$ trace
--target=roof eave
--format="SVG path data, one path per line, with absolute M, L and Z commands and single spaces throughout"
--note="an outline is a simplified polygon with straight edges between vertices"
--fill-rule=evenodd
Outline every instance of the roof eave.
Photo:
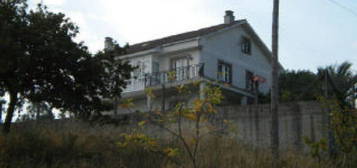
M 250 24 L 247 22 L 246 21 L 243 25 L 244 28 L 246 28 L 251 35 L 257 43 L 259 47 L 263 50 L 264 54 L 267 58 L 270 64 L 272 61 L 272 53 L 268 47 L 267 47 L 263 41 L 257 34 Z M 279 61 L 279 68 L 282 70 L 284 70 L 284 68 L 280 63 Z M 246 27 L 244 27 L 245 25 Z
M 160 54 L 160 53 L 162 50 L 162 48 L 171 46 L 188 42 L 197 41 L 200 39 L 200 36 L 198 36 L 196 37 L 182 40 L 169 43 L 164 44 L 153 48 L 137 52 L 129 54 L 117 56 L 116 55 L 115 60 L 117 60 L 129 58 L 136 57 L 144 55 L 153 54 Z M 197 47 L 199 47 L 198 45 Z

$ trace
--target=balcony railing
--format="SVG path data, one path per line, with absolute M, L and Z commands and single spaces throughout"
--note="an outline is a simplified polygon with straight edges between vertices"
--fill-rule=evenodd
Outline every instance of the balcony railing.
M 145 88 L 159 85 L 167 83 L 171 83 L 176 82 L 189 80 L 194 79 L 200 77 L 204 76 L 203 75 L 204 64 L 202 63 L 203 64 L 198 64 L 187 66 L 176 68 L 169 71 L 164 71 L 148 74 L 141 75 L 135 78 L 128 80 L 127 88 L 123 91 L 126 92 L 137 91 L 145 89 Z

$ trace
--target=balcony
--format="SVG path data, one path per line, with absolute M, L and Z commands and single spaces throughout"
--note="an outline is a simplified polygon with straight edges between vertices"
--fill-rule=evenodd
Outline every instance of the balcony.
M 143 90 L 146 88 L 161 85 L 161 84 L 172 83 L 196 79 L 202 77 L 204 73 L 203 74 L 204 65 L 202 62 L 201 64 L 189 65 L 190 66 L 179 67 L 169 71 L 164 71 L 148 74 L 140 75 L 127 81 L 127 88 L 123 91 L 126 92 L 130 92 Z

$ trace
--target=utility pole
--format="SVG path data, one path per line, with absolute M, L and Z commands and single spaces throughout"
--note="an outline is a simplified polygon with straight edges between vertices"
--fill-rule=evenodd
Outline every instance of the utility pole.
M 356 105 L 357 97 L 357 83 L 355 83 L 354 85 L 353 83 L 352 96 L 352 101 L 353 109 L 357 109 L 357 103 Z
M 271 132 L 271 144 L 272 158 L 272 164 L 273 168 L 274 168 L 278 167 L 279 155 L 279 125 L 278 106 L 279 102 L 278 91 L 279 88 L 278 83 L 279 68 L 278 59 L 278 47 L 279 19 L 279 0 L 274 0 L 273 3 L 273 8 L 272 29 L 272 78 L 271 99 L 271 115 L 272 119 Z
M 327 106 L 326 110 L 327 116 L 328 138 L 328 149 L 330 157 L 333 158 L 335 157 L 336 152 L 334 134 L 331 127 L 331 119 L 330 110 Z M 324 86 L 325 84 L 324 91 L 324 96 L 327 101 L 329 98 L 329 91 L 328 93 L 329 87 L 328 88 L 329 82 L 329 74 L 327 68 L 324 73 Z

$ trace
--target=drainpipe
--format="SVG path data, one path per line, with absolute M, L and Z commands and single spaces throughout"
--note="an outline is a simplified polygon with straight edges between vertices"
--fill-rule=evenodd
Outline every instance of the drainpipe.
M 258 82 L 256 82 L 258 81 L 254 82 L 254 89 L 255 99 L 255 103 L 256 105 L 259 104 L 258 95 Z

